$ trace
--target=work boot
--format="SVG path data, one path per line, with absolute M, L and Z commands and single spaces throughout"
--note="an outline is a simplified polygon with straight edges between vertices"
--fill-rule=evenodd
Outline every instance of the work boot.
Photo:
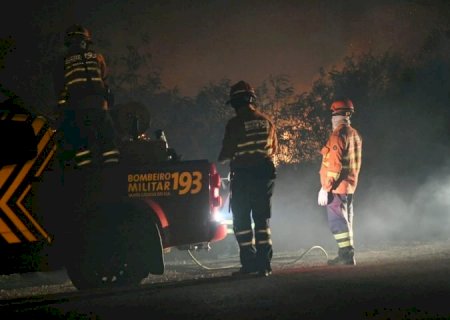
M 258 276 L 263 277 L 267 277 L 271 275 L 272 274 L 272 270 L 264 269 L 258 271 Z
M 350 247 L 351 248 L 345 248 L 339 249 L 337 257 L 331 260 L 328 260 L 328 265 L 356 265 L 356 262 L 354 256 L 354 249 Z
M 258 268 L 258 275 L 262 277 L 267 277 L 271 275 L 272 274 L 272 270 L 271 266 L 270 261 L 263 261 L 265 262 L 260 262 Z

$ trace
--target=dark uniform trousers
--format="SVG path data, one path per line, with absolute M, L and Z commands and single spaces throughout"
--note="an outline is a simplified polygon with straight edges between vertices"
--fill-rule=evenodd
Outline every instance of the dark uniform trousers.
M 116 144 L 116 134 L 111 116 L 108 111 L 99 107 L 91 108 L 83 106 L 71 106 L 64 111 L 64 120 L 61 127 L 64 134 L 64 143 L 67 144 L 64 149 L 75 150 L 75 160 L 77 168 L 92 163 L 94 147 L 95 146 L 100 154 L 101 158 L 104 163 L 113 162 L 117 162 L 119 154 Z
M 271 217 L 271 198 L 273 193 L 275 178 L 272 171 L 268 173 L 268 169 L 263 167 L 255 169 L 238 169 L 233 171 L 231 186 L 231 205 L 233 216 L 233 222 L 235 235 L 240 249 L 240 259 L 243 270 L 251 272 L 262 270 L 266 270 L 271 271 L 270 263 L 272 258 L 272 244 L 269 220 Z M 252 218 L 254 223 L 254 228 L 252 228 Z

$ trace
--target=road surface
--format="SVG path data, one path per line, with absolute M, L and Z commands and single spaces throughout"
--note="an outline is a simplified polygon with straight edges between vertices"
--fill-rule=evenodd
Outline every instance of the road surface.
M 249 277 L 231 277 L 230 273 L 236 269 L 236 256 L 207 260 L 208 254 L 194 254 L 200 266 L 184 252 L 173 259 L 168 258 L 166 274 L 162 276 L 150 276 L 137 288 L 79 291 L 74 288 L 63 270 L 50 273 L 0 276 L 0 319 L 24 318 L 41 319 L 209 319 L 415 319 L 450 319 L 450 241 L 366 248 L 358 253 L 356 266 L 331 267 L 326 265 L 326 251 L 316 248 L 298 260 L 304 251 L 279 254 L 274 257 L 274 274 L 269 278 Z

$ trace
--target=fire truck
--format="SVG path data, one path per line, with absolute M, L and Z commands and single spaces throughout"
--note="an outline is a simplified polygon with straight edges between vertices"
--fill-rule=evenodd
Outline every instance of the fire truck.
M 121 160 L 119 164 L 107 166 L 93 165 L 89 168 L 77 169 L 63 158 L 68 155 L 61 151 L 57 133 L 45 117 L 33 114 L 16 106 L 3 104 L 0 111 L 0 273 L 4 274 L 51 270 L 64 267 L 74 286 L 80 289 L 136 285 L 150 274 L 160 275 L 164 273 L 164 253 L 171 248 L 191 248 L 222 240 L 226 237 L 227 225 L 220 219 L 219 210 L 222 200 L 219 192 L 221 179 L 214 164 L 206 160 L 180 160 L 164 139 L 143 138 L 143 128 L 134 131 L 134 137 L 120 142 Z M 132 111 L 132 119 L 140 119 Z M 120 114 L 121 119 L 130 119 Z

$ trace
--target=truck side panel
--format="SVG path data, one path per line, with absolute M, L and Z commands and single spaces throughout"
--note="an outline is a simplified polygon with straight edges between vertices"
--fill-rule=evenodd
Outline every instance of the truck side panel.
M 128 197 L 146 202 L 159 217 L 162 229 L 164 247 L 175 246 L 190 243 L 197 243 L 211 240 L 213 231 L 211 206 L 210 201 L 210 164 L 206 159 L 180 162 L 167 163 L 124 170 L 125 176 L 122 180 L 121 184 L 125 186 Z

